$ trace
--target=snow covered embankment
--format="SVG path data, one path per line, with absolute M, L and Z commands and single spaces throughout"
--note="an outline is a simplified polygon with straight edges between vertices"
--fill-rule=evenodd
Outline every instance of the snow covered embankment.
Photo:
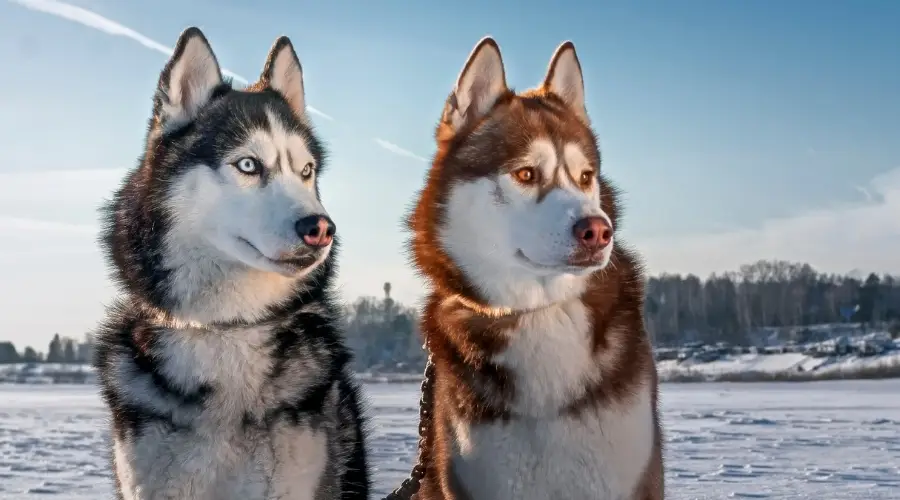
M 706 362 L 695 359 L 657 361 L 661 380 L 673 382 L 704 381 L 738 381 L 809 380 L 900 377 L 900 351 L 892 350 L 876 356 L 861 356 L 853 354 L 818 357 L 803 353 L 755 354 L 728 355 L 712 361 Z

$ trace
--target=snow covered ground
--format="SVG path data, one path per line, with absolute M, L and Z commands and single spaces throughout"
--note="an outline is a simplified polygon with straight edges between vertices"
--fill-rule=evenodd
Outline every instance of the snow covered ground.
M 835 373 L 842 373 L 849 376 L 853 374 L 880 367 L 900 367 L 900 350 L 892 350 L 876 356 L 859 356 L 851 354 L 840 356 L 815 357 L 802 353 L 756 354 L 729 355 L 713 361 L 704 362 L 691 359 L 680 362 L 673 360 L 657 361 L 658 370 L 665 380 L 691 374 L 697 374 L 712 377 L 726 375 L 761 373 L 774 375 L 780 373 L 803 373 L 813 376 L 823 376 Z
M 897 500 L 900 491 L 900 380 L 794 383 L 664 384 L 662 394 L 667 446 L 667 498 L 677 500 L 718 500 L 730 498 Z M 0 499 L 29 500 L 45 497 L 76 500 L 111 498 L 111 481 L 106 460 L 106 419 L 95 389 L 88 385 L 0 385 Z M 414 453 L 418 390 L 417 384 L 371 384 L 366 386 L 374 416 L 374 434 L 371 444 L 378 495 L 384 495 L 405 477 Z

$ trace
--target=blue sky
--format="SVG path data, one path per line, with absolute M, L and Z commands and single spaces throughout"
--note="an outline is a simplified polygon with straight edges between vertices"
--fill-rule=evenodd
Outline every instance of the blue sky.
M 205 31 L 224 68 L 254 80 L 273 41 L 281 33 L 292 37 L 305 71 L 308 103 L 322 113 L 312 118 L 331 149 L 331 168 L 322 181 L 323 195 L 344 239 L 341 282 L 345 298 L 381 293 L 382 282 L 392 280 L 397 298 L 413 303 L 423 292 L 403 257 L 401 219 L 426 171 L 433 149 L 433 130 L 444 100 L 473 45 L 486 33 L 495 36 L 503 52 L 509 83 L 520 90 L 539 83 L 554 48 L 565 39 L 574 40 L 585 72 L 588 107 L 603 149 L 605 171 L 626 191 L 626 237 L 644 253 L 650 270 L 707 274 L 761 258 L 802 259 L 826 271 L 900 271 L 900 15 L 900 2 L 821 0 L 733 2 L 698 1 L 584 2 L 487 2 L 333 1 L 329 2 L 173 0 L 144 3 L 109 0 L 5 0 L 0 3 L 0 59 L 5 67 L 0 82 L 0 130 L 5 158 L 0 167 L 0 336 L 43 348 L 53 332 L 78 337 L 95 324 L 113 293 L 95 245 L 96 208 L 139 155 L 156 79 L 177 36 L 189 24 Z

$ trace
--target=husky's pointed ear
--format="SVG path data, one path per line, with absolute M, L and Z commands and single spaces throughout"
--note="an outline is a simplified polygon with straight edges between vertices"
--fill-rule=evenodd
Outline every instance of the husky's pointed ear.
M 206 38 L 198 28 L 191 27 L 183 31 L 178 40 L 172 56 L 161 73 L 154 105 L 154 115 L 158 124 L 165 128 L 177 127 L 187 123 L 194 119 L 201 108 L 209 102 L 216 88 L 223 84 L 223 80 L 219 64 Z
M 544 90 L 551 92 L 563 100 L 585 123 L 589 123 L 588 117 L 585 105 L 585 93 L 582 69 L 576 53 L 574 43 L 570 41 L 565 41 L 557 48 L 552 57 L 543 83 Z
M 260 80 L 266 86 L 280 93 L 286 100 L 297 117 L 306 118 L 305 94 L 302 67 L 289 38 L 281 35 L 274 43 L 267 58 Z
M 492 37 L 486 36 L 474 47 L 457 80 L 456 84 L 445 105 L 441 122 L 450 126 L 454 133 L 465 125 L 478 120 L 486 115 L 501 96 L 509 91 L 506 83 L 504 66 L 498 44 Z

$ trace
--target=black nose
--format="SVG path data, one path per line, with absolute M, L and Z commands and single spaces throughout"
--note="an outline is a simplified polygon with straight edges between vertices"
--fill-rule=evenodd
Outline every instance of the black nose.
M 311 215 L 298 220 L 295 224 L 295 228 L 297 233 L 307 245 L 314 247 L 323 247 L 328 245 L 332 242 L 336 229 L 335 225 L 331 219 L 324 215 Z

